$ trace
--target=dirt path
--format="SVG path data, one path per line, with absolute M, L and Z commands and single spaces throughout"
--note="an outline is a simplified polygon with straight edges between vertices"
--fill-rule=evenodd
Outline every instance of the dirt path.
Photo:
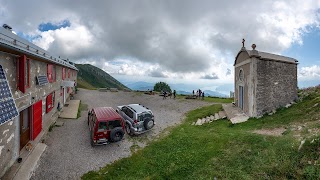
M 137 137 L 130 137 L 126 135 L 124 140 L 120 142 L 111 144 L 104 146 L 91 147 L 89 139 L 89 131 L 86 123 L 87 111 L 83 111 L 80 118 L 76 120 L 62 120 L 66 123 L 61 127 L 56 127 L 48 135 L 45 143 L 49 146 L 41 158 L 39 165 L 31 179 L 79 179 L 85 173 L 91 170 L 96 170 L 117 160 L 131 155 L 131 149 L 138 147 L 136 146 L 144 147 L 147 141 L 154 139 L 158 135 L 166 128 L 172 126 L 181 122 L 185 113 L 193 109 L 212 104 L 198 100 L 170 99 L 163 100 L 159 95 L 146 95 L 133 92 L 101 92 L 97 91 L 80 89 L 80 91 L 75 95 L 75 99 L 80 99 L 83 104 L 88 104 L 88 108 L 103 106 L 110 106 L 114 108 L 119 105 L 138 103 L 145 105 L 152 110 L 155 116 L 156 125 L 153 130 Z

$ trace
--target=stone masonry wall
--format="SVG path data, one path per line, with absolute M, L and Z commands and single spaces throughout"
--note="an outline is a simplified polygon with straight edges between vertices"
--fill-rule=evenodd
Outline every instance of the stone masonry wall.
M 61 95 L 62 67 L 57 65 L 56 66 L 56 82 L 50 83 L 43 86 L 36 85 L 36 76 L 41 75 L 47 75 L 47 63 L 45 62 L 36 61 L 31 59 L 30 64 L 30 88 L 27 88 L 26 93 L 22 93 L 21 91 L 17 89 L 17 71 L 16 67 L 17 61 L 17 57 L 13 55 L 2 52 L 0 52 L 0 62 L 5 72 L 12 93 L 19 112 L 23 110 L 32 106 L 36 102 L 42 100 L 43 109 L 42 118 L 42 123 L 44 123 L 53 116 L 53 115 L 57 110 L 57 105 L 59 101 L 62 108 L 63 106 L 63 98 Z M 18 158 L 20 150 L 20 122 L 19 116 L 14 119 L 0 126 L 0 178 L 14 162 Z M 55 91 L 55 101 L 54 108 L 48 113 L 46 113 L 46 99 L 47 95 Z M 68 71 L 66 70 L 66 80 L 76 80 L 76 76 L 72 76 L 72 72 L 70 78 L 68 78 Z M 66 98 L 70 97 L 68 92 L 68 94 L 66 94 Z
M 297 99 L 297 64 L 291 64 L 282 62 L 263 60 L 258 60 L 257 67 L 257 81 L 256 98 L 257 116 L 260 116 L 271 111 L 284 106 L 289 103 Z

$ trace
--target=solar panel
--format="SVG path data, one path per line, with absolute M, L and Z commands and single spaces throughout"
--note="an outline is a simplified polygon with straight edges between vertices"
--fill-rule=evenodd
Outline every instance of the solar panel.
M 47 76 L 43 75 L 39 75 L 38 77 L 37 75 L 37 83 L 40 87 L 41 86 L 48 84 L 48 80 Z
M 1 125 L 11 120 L 15 117 L 18 116 L 18 111 L 15 104 L 10 88 L 4 72 L 2 67 L 0 64 L 0 125 Z

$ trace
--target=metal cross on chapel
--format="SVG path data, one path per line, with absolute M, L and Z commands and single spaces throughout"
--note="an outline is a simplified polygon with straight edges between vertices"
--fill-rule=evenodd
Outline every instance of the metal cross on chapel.
M 242 39 L 242 42 L 244 48 L 244 45 L 245 39 Z

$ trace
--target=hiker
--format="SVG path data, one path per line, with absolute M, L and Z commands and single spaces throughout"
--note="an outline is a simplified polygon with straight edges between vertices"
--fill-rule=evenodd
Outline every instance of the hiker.
M 205 96 L 203 91 L 202 94 L 202 100 L 204 100 L 204 96 Z
M 163 99 L 166 99 L 166 96 L 167 92 L 165 90 L 163 93 Z
M 176 90 L 174 90 L 173 93 L 173 97 L 175 100 L 176 96 Z
M 196 98 L 198 98 L 199 94 L 199 90 L 197 90 L 196 94 Z
M 194 89 L 192 92 L 193 96 L 196 95 L 194 93 Z

